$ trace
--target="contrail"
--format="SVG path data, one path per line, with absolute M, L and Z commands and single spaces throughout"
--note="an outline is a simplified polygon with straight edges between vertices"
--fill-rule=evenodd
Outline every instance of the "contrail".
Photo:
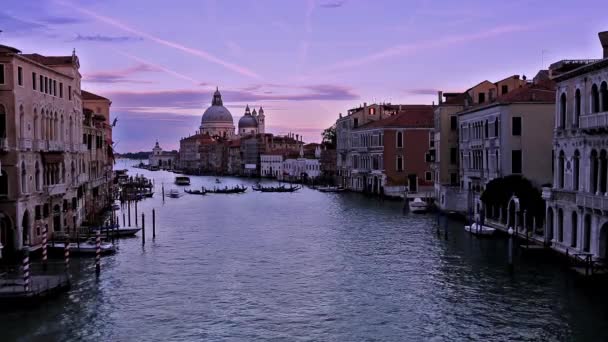
M 173 48 L 201 58 L 210 62 L 221 65 L 221 66 L 245 76 L 257 79 L 261 78 L 258 74 L 244 67 L 231 63 L 225 61 L 205 51 L 188 47 L 175 42 L 169 41 L 142 31 L 137 30 L 112 18 L 100 15 L 92 11 L 75 5 L 69 2 L 61 0 L 54 0 L 59 4 L 76 9 L 76 10 L 97 20 L 125 31 L 165 46 Z
M 157 64 L 153 63 L 142 58 L 123 51 L 116 49 L 112 49 L 116 52 L 124 56 L 140 63 L 145 64 L 162 71 L 166 73 L 185 80 L 192 82 L 197 85 L 199 85 L 203 82 L 198 81 L 195 79 L 188 76 L 167 68 Z

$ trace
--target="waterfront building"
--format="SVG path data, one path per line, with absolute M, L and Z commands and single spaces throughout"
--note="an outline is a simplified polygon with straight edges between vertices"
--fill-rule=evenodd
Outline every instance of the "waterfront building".
M 460 189 L 459 164 L 458 125 L 458 117 L 457 113 L 464 108 L 466 93 L 443 93 L 439 90 L 438 95 L 438 104 L 434 110 L 434 145 L 431 149 L 432 167 L 434 175 L 435 202 L 440 209 L 446 211 L 466 212 L 466 194 Z
M 206 109 L 201 119 L 200 129 L 198 133 L 202 135 L 207 135 L 213 137 L 220 137 L 229 139 L 233 137 L 235 128 L 232 115 L 228 109 L 223 106 L 223 101 L 218 88 L 213 95 L 211 106 Z
M 149 161 L 148 162 L 151 167 L 157 167 L 157 168 L 170 170 L 176 167 L 176 165 L 178 158 L 178 153 L 175 151 L 163 151 L 157 140 L 156 143 L 149 157 Z
M 274 178 L 278 180 L 283 180 L 283 154 L 274 152 L 270 154 L 264 154 L 260 155 L 261 169 L 261 177 Z
M 381 120 L 372 121 L 351 131 L 350 146 L 347 162 L 347 175 L 345 185 L 352 190 L 369 193 L 384 194 L 390 196 L 402 196 L 406 190 L 410 193 L 426 192 L 432 194 L 433 177 L 430 166 L 429 150 L 433 143 L 433 107 L 429 105 L 411 105 L 402 107 L 401 111 L 394 115 Z
M 3 255 L 10 255 L 26 246 L 35 249 L 39 247 L 44 229 L 56 236 L 72 232 L 84 221 L 95 215 L 96 206 L 87 211 L 85 203 L 89 193 L 104 199 L 108 188 L 106 176 L 111 170 L 111 127 L 109 123 L 109 101 L 98 110 L 99 98 L 87 103 L 92 98 L 81 92 L 80 83 L 79 60 L 75 53 L 64 56 L 44 56 L 37 54 L 24 54 L 12 47 L 0 46 L 0 244 L 4 246 Z M 94 109 L 86 108 L 92 105 Z
M 198 173 L 205 174 L 210 174 L 217 175 L 226 173 L 228 165 L 228 147 L 227 142 L 222 139 L 216 140 L 218 139 L 202 139 L 199 149 Z
M 249 107 L 247 104 L 244 115 L 240 119 L 238 123 L 238 134 L 242 136 L 256 134 L 265 133 L 265 117 L 264 112 L 261 106 L 258 113 L 254 108 L 252 113 Z
M 337 174 L 337 165 L 336 161 L 337 157 L 336 148 L 328 148 L 325 145 L 321 152 L 320 161 L 319 159 L 320 165 L 321 177 L 323 177 L 325 181 L 335 185 Z
M 488 183 L 493 179 L 510 175 L 521 175 L 531 181 L 534 186 L 540 188 L 542 184 L 551 182 L 551 160 L 551 146 L 555 91 L 553 83 L 544 78 L 546 73 L 540 72 L 533 82 L 522 84 L 517 76 L 511 77 L 513 88 L 505 81 L 496 84 L 485 81 L 467 91 L 464 110 L 458 112 L 460 177 L 461 189 L 467 193 L 467 209 L 478 214 L 481 208 L 480 197 Z M 500 91 L 501 95 L 496 97 L 496 91 Z
M 185 138 L 180 139 L 179 158 L 179 163 L 178 161 L 179 168 L 186 172 L 198 172 L 200 165 L 200 146 L 203 142 L 211 140 L 210 135 L 196 134 Z
M 227 144 L 228 155 L 227 170 L 226 174 L 233 175 L 237 175 L 237 176 L 242 174 L 242 157 L 240 139 L 236 139 L 230 140 Z
M 608 256 L 608 184 L 608 136 L 606 129 L 608 122 L 608 32 L 600 32 L 599 36 L 603 49 L 603 59 L 593 60 L 563 60 L 550 65 L 550 74 L 557 83 L 557 91 L 554 98 L 556 104 L 554 112 L 553 158 L 554 172 L 552 186 L 544 189 L 543 196 L 546 201 L 546 228 L 545 241 L 551 244 L 552 248 L 560 252 L 569 254 L 584 253 L 596 259 L 605 260 Z

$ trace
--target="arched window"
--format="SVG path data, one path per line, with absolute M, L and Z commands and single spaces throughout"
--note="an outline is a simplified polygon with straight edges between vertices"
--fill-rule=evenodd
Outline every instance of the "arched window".
M 38 116 L 37 111 L 38 110 L 34 109 L 33 130 L 33 135 L 34 139 L 38 139 L 39 137 L 38 128 L 39 130 L 38 123 Z
M 19 112 L 19 134 L 20 132 L 19 138 L 25 138 L 26 131 L 25 114 L 23 109 L 23 105 L 20 105 Z
M 0 104 L 0 139 L 2 138 L 6 138 L 6 113 L 5 108 L 4 106 Z
M 581 114 L 581 94 L 580 89 L 577 89 L 575 93 L 575 108 L 574 123 L 575 127 L 578 127 L 579 123 L 579 119 Z
M 74 162 L 73 160 L 71 163 L 71 171 L 70 169 L 71 180 L 72 184 L 76 184 L 76 172 Z
M 558 210 L 557 225 L 557 234 L 558 240 L 559 242 L 563 242 L 563 211 L 561 208 Z
M 559 188 L 564 188 L 565 178 L 565 155 L 563 151 L 560 151 L 559 155 L 558 166 L 558 180 Z
M 606 150 L 601 150 L 600 154 L 598 171 L 599 183 L 599 190 L 601 194 L 605 194 L 607 191 L 607 185 L 606 172 L 608 169 L 608 162 Z
M 594 150 L 591 152 L 590 159 L 590 179 L 591 185 L 590 183 L 589 189 L 591 193 L 596 193 L 598 189 L 597 187 L 598 173 L 598 157 L 597 152 L 598 151 Z
M 571 221 L 571 242 L 570 246 L 573 247 L 577 247 L 578 221 L 577 213 L 574 211 L 572 212 Z
M 580 180 L 580 153 L 577 149 L 574 154 L 573 167 L 573 189 L 575 190 L 579 190 Z
M 600 100 L 598 88 L 596 84 L 593 84 L 591 91 L 591 113 L 595 113 L 599 112 L 600 106 Z
M 583 246 L 583 251 L 586 252 L 590 252 L 591 238 L 591 217 L 588 213 L 585 217 L 584 224 L 584 230 L 583 237 L 584 241 Z
M 567 94 L 563 93 L 562 94 L 560 98 L 560 122 L 559 127 L 562 128 L 566 128 L 567 105 L 566 95 Z
M 396 145 L 397 143 L 397 148 L 402 148 L 403 146 L 403 133 L 399 131 L 396 136 L 397 140 Z
M 606 81 L 603 81 L 600 88 L 601 107 L 601 111 L 604 112 L 608 111 L 608 85 Z
M 21 192 L 24 194 L 28 193 L 27 192 L 27 174 L 25 162 L 22 162 L 21 165 Z
M 40 163 L 36 162 L 35 167 L 35 187 L 36 191 L 40 191 L 41 190 L 40 183 L 40 171 L 39 164 Z

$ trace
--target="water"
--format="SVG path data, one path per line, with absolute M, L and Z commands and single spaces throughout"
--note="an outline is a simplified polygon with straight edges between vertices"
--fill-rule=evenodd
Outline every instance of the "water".
M 157 191 L 154 197 L 141 203 L 138 211 L 146 214 L 147 242 L 143 248 L 140 238 L 120 240 L 118 254 L 103 258 L 101 277 L 95 280 L 93 259 L 72 259 L 73 288 L 70 292 L 35 309 L 0 314 L 1 341 L 57 340 L 64 341 L 322 341 L 587 340 L 608 340 L 608 300 L 602 289 L 583 287 L 558 264 L 516 256 L 514 278 L 506 272 L 507 241 L 501 238 L 481 240 L 465 235 L 459 223 L 450 221 L 448 241 L 437 236 L 437 221 L 434 215 L 402 215 L 400 202 L 381 202 L 355 194 L 326 194 L 307 189 L 294 193 L 248 193 L 241 195 L 186 196 L 161 202 L 160 184 L 164 182 L 166 193 L 172 187 L 174 173 L 131 170 L 155 178 Z M 213 177 L 192 177 L 192 188 L 215 185 Z M 151 208 L 157 212 L 157 239 L 152 241 Z M 244 183 L 251 186 L 252 182 L 245 179 L 224 178 L 224 185 Z

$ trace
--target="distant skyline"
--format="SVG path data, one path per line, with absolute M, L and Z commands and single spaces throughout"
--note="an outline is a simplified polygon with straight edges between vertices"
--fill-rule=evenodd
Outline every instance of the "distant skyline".
M 430 104 L 437 101 L 437 91 L 463 91 L 485 79 L 495 81 L 514 74 L 531 77 L 551 63 L 568 58 L 601 58 L 602 53 L 596 32 L 608 30 L 608 1 L 525 1 L 491 2 L 486 1 L 320 0 L 160 1 L 78 0 L 3 0 L 0 17 L 0 44 L 13 46 L 26 53 L 49 55 L 69 55 L 74 47 L 81 61 L 82 88 L 112 99 L 112 117 L 118 117 L 114 138 L 118 152 L 150 150 L 157 139 L 165 149 L 177 149 L 180 138 L 196 133 L 203 111 L 210 105 L 212 93 L 218 85 L 226 107 L 232 112 L 236 126 L 247 105 L 265 108 L 268 132 L 278 134 L 293 132 L 303 135 L 306 141 L 319 142 L 322 130 L 335 122 L 337 115 L 363 103 L 381 102 Z

